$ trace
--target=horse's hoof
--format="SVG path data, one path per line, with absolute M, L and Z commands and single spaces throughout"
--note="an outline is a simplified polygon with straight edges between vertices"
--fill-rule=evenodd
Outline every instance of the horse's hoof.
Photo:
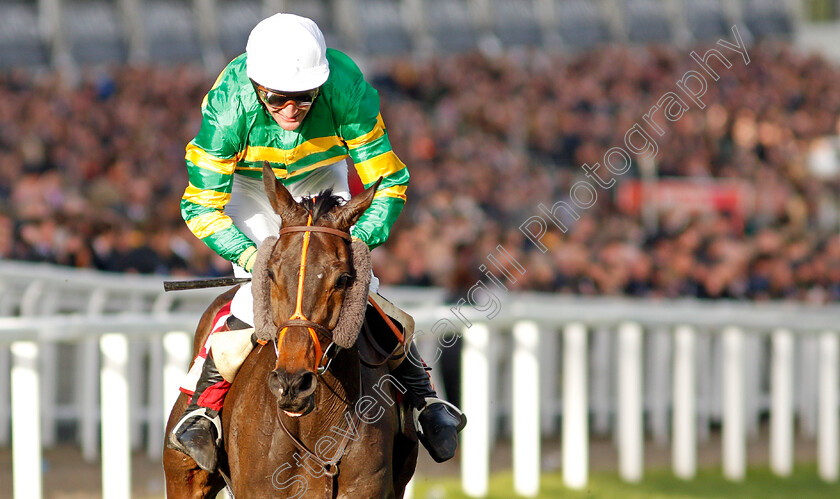
M 458 443 L 457 435 L 459 430 L 463 427 L 461 417 L 457 417 L 450 412 L 444 404 L 436 403 L 427 405 L 417 418 L 421 429 L 418 438 L 436 462 L 441 463 L 450 459 L 455 455 Z

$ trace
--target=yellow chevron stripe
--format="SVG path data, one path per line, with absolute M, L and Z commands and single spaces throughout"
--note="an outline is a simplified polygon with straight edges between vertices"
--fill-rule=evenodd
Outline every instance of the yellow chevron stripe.
M 350 155 L 344 155 L 326 159 L 315 163 L 292 172 L 288 172 L 284 169 L 274 168 L 275 174 L 279 178 L 288 178 L 312 171 L 321 167 L 331 165 L 341 160 L 346 159 Z M 237 170 L 250 171 L 261 171 L 262 167 L 246 167 L 237 167 Z
M 314 138 L 299 145 L 292 149 L 287 149 L 259 146 L 247 146 L 244 152 L 244 160 L 252 162 L 257 162 L 268 161 L 274 163 L 279 163 L 286 164 L 310 155 L 325 152 L 335 146 L 339 146 L 343 147 L 343 143 L 339 137 L 334 136 Z
M 229 227 L 233 224 L 232 219 L 220 212 L 210 212 L 186 221 L 189 228 L 196 237 L 203 239 Z
M 232 174 L 237 162 L 236 158 L 227 159 L 219 158 L 211 155 L 193 143 L 189 143 L 186 148 L 186 159 L 201 168 L 209 170 L 218 173 L 227 175 Z
M 366 184 L 373 182 L 380 177 L 386 177 L 401 170 L 406 167 L 399 159 L 393 151 L 389 151 L 357 164 L 356 168 L 362 182 Z
M 346 141 L 347 146 L 351 149 L 353 149 L 382 137 L 385 133 L 385 126 L 380 113 L 379 113 L 376 120 L 376 124 L 373 130 L 357 138 Z
M 397 185 L 380 190 L 375 193 L 374 199 L 382 197 L 388 197 L 406 200 L 407 185 Z
M 229 193 L 223 193 L 211 190 L 206 190 L 196 187 L 190 183 L 184 192 L 183 199 L 196 204 L 207 207 L 221 209 L 228 203 L 231 197 Z

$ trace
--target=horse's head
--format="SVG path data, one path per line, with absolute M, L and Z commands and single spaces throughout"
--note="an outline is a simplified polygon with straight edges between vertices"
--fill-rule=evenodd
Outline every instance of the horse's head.
M 269 388 L 278 400 L 279 407 L 291 416 L 308 414 L 314 407 L 315 391 L 319 375 L 323 373 L 339 347 L 348 348 L 355 342 L 363 316 L 370 276 L 370 262 L 367 246 L 361 241 L 350 242 L 349 229 L 370 205 L 379 182 L 342 206 L 340 199 L 327 192 L 298 204 L 266 164 L 263 170 L 265 188 L 272 207 L 282 219 L 283 227 L 277 237 L 268 238 L 261 245 L 253 272 L 253 285 L 256 331 L 261 339 L 273 341 L 277 350 L 277 362 L 268 379 Z

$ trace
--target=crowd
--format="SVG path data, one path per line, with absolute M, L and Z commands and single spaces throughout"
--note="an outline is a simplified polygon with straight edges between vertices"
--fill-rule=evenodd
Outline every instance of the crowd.
M 669 47 L 635 48 L 610 47 L 579 54 L 520 52 L 491 56 L 476 53 L 415 61 L 372 61 L 363 68 L 383 99 L 382 111 L 394 149 L 411 170 L 408 203 L 388 242 L 373 252 L 375 270 L 384 284 L 433 285 L 458 290 L 482 277 L 479 267 L 500 243 L 526 270 L 513 289 L 580 294 L 751 299 L 790 299 L 820 302 L 840 300 L 840 180 L 832 166 L 815 168 L 812 152 L 838 133 L 840 110 L 840 68 L 819 57 L 771 44 L 749 47 L 750 65 L 739 61 L 708 86 L 705 110 L 695 107 L 658 137 L 657 171 L 663 177 L 740 180 L 756 194 L 743 213 L 670 207 L 650 219 L 617 203 L 618 188 L 600 191 L 598 200 L 565 234 L 553 227 L 542 240 L 550 250 L 542 254 L 518 227 L 537 211 L 537 203 L 550 204 L 568 197 L 570 186 L 584 175 L 580 165 L 599 161 L 606 149 L 623 143 L 624 134 L 694 64 L 687 51 Z M 179 201 L 187 181 L 183 147 L 198 132 L 199 105 L 213 78 L 195 66 L 122 68 L 88 75 L 70 85 L 61 75 L 13 71 L 0 77 L 0 258 L 41 261 L 120 272 L 167 273 L 209 276 L 228 274 L 230 267 L 190 234 L 179 215 Z M 631 181 L 638 173 L 636 166 L 621 181 Z

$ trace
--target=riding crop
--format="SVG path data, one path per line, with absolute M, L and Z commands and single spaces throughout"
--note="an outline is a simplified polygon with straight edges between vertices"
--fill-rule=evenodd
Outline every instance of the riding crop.
M 217 278 L 212 278 L 181 281 L 164 281 L 164 291 L 177 291 L 206 288 L 231 286 L 246 283 L 251 281 L 251 277 L 245 277 L 241 278 L 235 277 L 221 277 Z

